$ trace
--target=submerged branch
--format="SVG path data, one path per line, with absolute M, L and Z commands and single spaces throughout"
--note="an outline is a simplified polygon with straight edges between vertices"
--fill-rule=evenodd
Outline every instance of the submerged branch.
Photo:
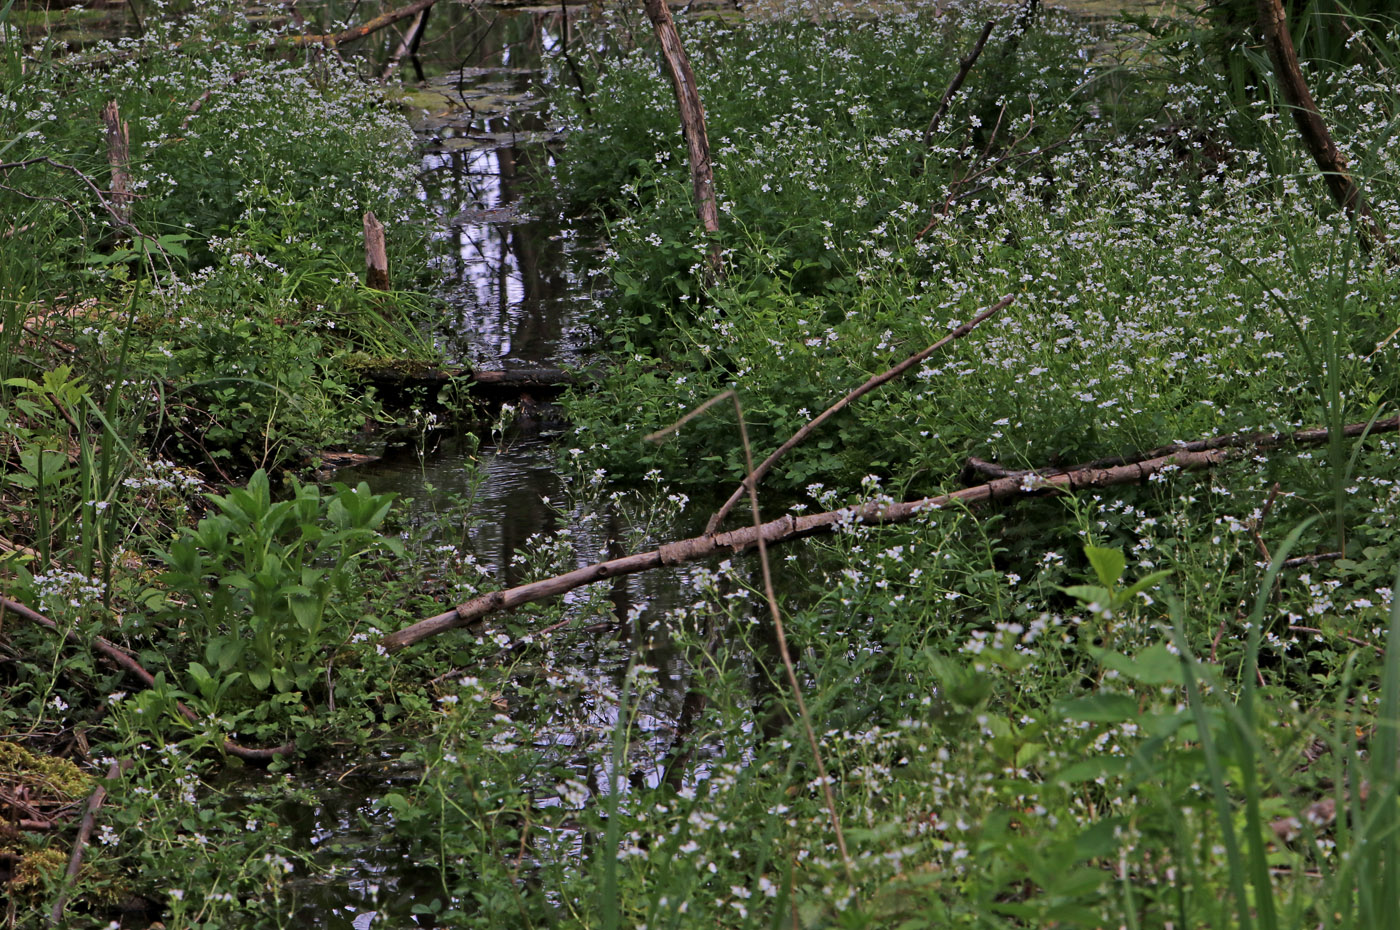
M 388 650 L 400 650 L 433 636 L 474 623 L 489 614 L 557 596 L 580 587 L 616 577 L 741 551 L 762 542 L 772 545 L 861 524 L 874 525 L 901 523 L 942 508 L 1141 482 L 1166 471 L 1208 469 L 1230 460 L 1242 451 L 1268 447 L 1277 436 L 1267 436 L 1252 443 L 1232 436 L 1190 444 L 1210 446 L 1197 451 L 1174 448 L 1166 454 L 1105 468 L 1088 465 L 1048 475 L 1029 473 L 997 479 L 974 487 L 914 501 L 890 504 L 875 502 L 822 513 L 800 516 L 787 515 L 761 524 L 719 534 L 705 535 L 667 544 L 655 550 L 601 562 L 548 579 L 485 594 L 441 614 L 423 620 L 383 637 L 380 642 Z M 1400 429 L 1400 417 L 1372 424 L 1354 424 L 1344 429 L 1347 436 Z M 1326 429 L 1285 434 L 1290 442 L 1314 444 L 1327 439 Z

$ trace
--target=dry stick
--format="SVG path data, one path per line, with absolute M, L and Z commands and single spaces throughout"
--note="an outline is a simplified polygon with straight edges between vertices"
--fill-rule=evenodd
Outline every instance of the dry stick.
M 854 884 L 853 870 L 836 806 L 832 782 L 828 775 L 789 650 L 773 585 L 756 489 L 756 481 L 749 481 L 748 485 L 753 525 L 755 531 L 766 600 L 769 606 L 779 651 L 814 758 L 833 830 L 848 881 Z M 747 469 L 751 479 L 754 474 L 752 455 L 741 405 L 737 396 L 731 391 L 736 412 Z
M 947 88 L 924 134 L 923 143 L 926 148 L 931 145 L 933 137 L 946 114 L 954 97 L 964 82 L 968 74 L 982 52 L 989 37 L 995 26 L 995 21 L 988 21 L 970 52 L 959 61 L 959 69 Z
M 1272 557 L 1260 531 L 1272 508 L 1280 492 L 1280 484 L 1276 481 L 1272 487 L 1258 518 L 1250 521 L 1249 529 L 1265 563 L 1272 563 Z
M 180 126 L 180 131 L 184 132 L 203 106 L 213 95 L 217 88 L 209 87 L 190 105 L 187 113 Z M 236 84 L 246 78 L 250 72 L 244 70 L 233 72 L 225 83 L 225 87 Z
M 709 521 L 705 530 L 706 535 L 714 533 L 747 488 L 755 488 L 782 455 L 806 439 L 817 428 L 858 398 L 897 377 L 925 360 L 944 346 L 968 334 L 983 322 L 998 313 L 1014 301 L 1014 296 L 1008 295 L 969 321 L 954 329 L 943 338 L 897 365 L 874 377 L 846 395 L 809 422 L 771 454 L 744 480 Z
M 373 290 L 388 291 L 390 287 L 384 225 L 377 218 L 371 210 L 363 215 L 363 225 L 367 271 L 366 286 Z
M 1393 263 L 1400 261 L 1400 257 L 1388 244 L 1385 234 L 1373 216 L 1349 170 L 1348 164 L 1330 136 L 1301 71 L 1281 0 L 1257 0 L 1258 16 L 1278 84 L 1307 149 L 1322 172 L 1333 199 L 1358 225 L 1363 245 L 1379 244 Z
M 105 800 L 107 790 L 105 785 L 99 785 L 90 796 L 68 864 L 62 889 L 55 900 L 49 916 L 50 924 L 55 927 L 60 924 L 70 888 L 80 871 L 85 848 L 90 838 L 95 825 L 97 812 Z M 105 778 L 108 782 L 114 780 L 131 765 L 130 759 L 111 763 Z
M 1186 445 L 1221 444 L 1198 451 L 1174 450 L 1154 458 L 1106 467 L 1088 465 L 1045 475 L 1028 472 L 1001 478 L 970 488 L 918 500 L 885 505 L 875 502 L 828 512 L 799 516 L 786 515 L 756 527 L 749 526 L 724 533 L 708 534 L 663 545 L 658 549 L 601 562 L 547 579 L 479 596 L 439 615 L 416 622 L 379 640 L 387 650 L 400 650 L 438 634 L 466 626 L 491 613 L 558 596 L 585 585 L 625 575 L 741 551 L 756 544 L 759 539 L 770 545 L 860 524 L 878 525 L 906 522 L 930 511 L 956 504 L 964 506 L 1049 493 L 1061 493 L 1140 482 L 1169 469 L 1194 470 L 1210 468 L 1229 460 L 1238 448 L 1268 448 L 1279 443 L 1279 434 L 1257 437 L 1255 444 L 1243 443 L 1234 435 Z M 1282 435 L 1295 442 L 1325 442 L 1327 430 L 1311 430 Z M 1370 425 L 1370 432 L 1394 431 L 1400 427 L 1400 417 Z M 1359 423 L 1343 428 L 1347 436 L 1365 433 L 1368 424 Z
M 131 196 L 131 180 L 129 172 L 129 126 L 120 116 L 117 101 L 113 99 L 107 103 L 100 116 L 106 130 L 107 146 L 107 158 L 110 169 L 110 187 L 112 203 L 124 226 L 129 223 Z
M 1319 636 L 1336 635 L 1355 646 L 1374 650 L 1378 655 L 1384 655 L 1386 649 L 1379 644 L 1371 643 L 1349 635 L 1341 634 L 1329 634 L 1321 629 L 1313 627 L 1297 625 L 1289 625 L 1288 630 L 1295 632 L 1300 632 L 1312 634 Z
M 679 110 L 684 135 L 687 143 L 696 212 L 705 232 L 710 237 L 717 236 L 719 229 L 718 212 L 704 110 L 694 74 L 681 42 L 666 0 L 643 0 L 643 7 L 654 28 L 673 87 Z M 721 271 L 721 255 L 719 242 L 713 241 L 709 253 L 710 272 L 718 277 Z
M 1246 447 L 1266 449 L 1287 445 L 1315 445 L 1326 441 L 1329 431 L 1325 428 L 1273 433 L 1244 432 L 1162 446 L 1127 456 L 1116 456 L 1103 458 L 1073 466 L 1071 470 L 1112 468 L 1166 455 L 1173 451 L 1196 452 Z M 1034 469 L 1012 470 L 974 458 L 969 458 L 965 469 L 995 478 L 1018 479 L 1029 477 L 1045 478 L 1066 473 L 1065 469 Z M 1345 425 L 1342 430 L 1343 437 L 1354 438 L 1378 432 L 1393 432 L 1400 429 L 1400 415 L 1370 424 L 1359 422 Z
M 333 49 L 342 44 L 363 38 L 377 31 L 404 19 L 414 16 L 434 5 L 437 0 L 415 0 L 415 2 L 403 7 L 389 11 L 374 18 L 359 26 L 353 27 L 336 34 L 291 36 L 281 40 L 296 47 L 302 47 L 319 45 L 328 49 Z
M 155 685 L 154 676 L 124 650 L 105 638 L 97 635 L 93 640 L 91 646 L 141 682 L 144 687 L 149 688 Z M 293 752 L 296 748 L 293 742 L 270 748 L 250 748 L 229 740 L 224 740 L 222 744 L 224 750 L 231 755 L 250 761 L 264 762 Z M 53 632 L 60 632 L 59 625 L 51 619 L 19 602 L 0 594 L 0 617 L 8 610 Z M 176 702 L 177 711 L 193 724 L 199 725 L 201 721 L 196 713 L 182 702 Z M 86 645 L 76 633 L 69 631 L 65 637 L 69 643 L 79 647 Z

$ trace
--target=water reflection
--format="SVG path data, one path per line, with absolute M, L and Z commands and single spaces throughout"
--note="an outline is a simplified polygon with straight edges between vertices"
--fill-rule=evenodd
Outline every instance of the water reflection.
M 588 367 L 592 335 L 581 321 L 593 290 L 586 243 L 530 197 L 530 186 L 548 166 L 555 140 L 531 91 L 543 60 L 560 48 L 562 20 L 557 12 L 481 12 L 424 39 L 422 50 L 457 63 L 426 82 L 420 99 L 428 104 L 418 121 L 426 195 L 448 247 L 438 267 L 441 295 L 450 307 L 442 337 L 449 352 L 475 368 Z M 612 746 L 625 670 L 634 662 L 650 666 L 655 687 L 633 702 L 632 737 L 615 779 L 623 791 L 696 780 L 712 747 L 694 745 L 690 736 L 704 709 L 690 660 L 671 641 L 662 618 L 686 599 L 699 568 L 684 566 L 619 578 L 563 596 L 563 617 L 584 629 L 558 638 L 569 645 L 535 650 L 504 687 L 510 717 L 530 734 L 543 782 L 520 786 L 540 809 L 561 803 L 550 771 L 567 770 L 597 797 L 606 796 L 613 778 Z M 521 430 L 483 446 L 474 435 L 442 435 L 426 450 L 407 448 L 341 476 L 406 498 L 400 517 L 473 554 L 499 588 L 637 551 L 686 534 L 673 525 L 649 525 L 643 533 L 626 503 L 590 486 L 588 476 L 561 476 L 553 432 L 528 421 Z M 300 916 L 320 927 L 409 926 L 412 903 L 442 894 L 434 868 L 410 861 L 411 851 L 394 840 L 392 816 L 368 803 L 390 787 L 368 775 L 361 794 L 353 781 L 338 797 L 317 792 L 318 806 L 301 812 L 298 829 L 332 876 L 303 886 Z M 533 841 L 525 859 L 582 854 L 588 838 L 568 826 Z M 532 565 L 528 555 L 554 542 L 566 564 Z M 492 637 L 519 626 L 513 617 L 493 616 L 482 635 Z M 514 692 L 569 695 L 553 701 L 514 700 Z M 712 651 L 725 631 L 708 632 Z

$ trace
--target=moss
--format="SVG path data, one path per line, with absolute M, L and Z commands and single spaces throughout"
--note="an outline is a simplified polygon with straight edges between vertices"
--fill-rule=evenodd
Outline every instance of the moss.
M 93 780 L 72 763 L 56 757 L 37 755 L 16 743 L 0 741 L 0 782 L 23 784 L 29 788 L 31 793 L 55 800 L 74 800 L 85 796 L 92 790 Z
M 29 889 L 40 890 L 49 882 L 57 879 L 65 869 L 67 857 L 62 850 L 55 847 L 45 847 L 25 854 L 18 860 L 10 886 L 17 893 Z

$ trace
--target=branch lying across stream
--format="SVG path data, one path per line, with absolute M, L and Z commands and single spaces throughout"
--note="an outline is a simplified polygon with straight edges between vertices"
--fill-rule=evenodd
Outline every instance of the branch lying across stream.
M 388 650 L 403 649 L 435 635 L 466 626 L 492 613 L 557 596 L 586 585 L 624 575 L 740 551 L 756 544 L 760 535 L 767 546 L 860 524 L 873 525 L 906 522 L 928 512 L 955 504 L 965 506 L 993 501 L 1140 482 L 1171 469 L 1194 470 L 1215 467 L 1247 451 L 1290 443 L 1306 446 L 1327 440 L 1325 429 L 1262 435 L 1246 441 L 1238 435 L 1186 444 L 1207 446 L 1198 451 L 1170 447 L 1166 454 L 1104 468 L 1091 464 L 1050 474 L 1025 473 L 997 479 L 959 491 L 903 503 L 887 504 L 877 502 L 804 516 L 789 516 L 724 533 L 704 535 L 664 545 L 655 550 L 601 562 L 558 576 L 477 597 L 446 612 L 418 622 L 385 636 L 380 642 Z M 1371 424 L 1347 425 L 1345 433 L 1352 436 L 1400 429 L 1400 416 Z
M 281 42 L 298 47 L 319 45 L 329 49 L 367 36 L 377 31 L 404 19 L 415 16 L 433 6 L 436 0 L 416 0 L 406 6 L 388 11 L 359 26 L 352 27 L 335 34 L 286 36 Z

